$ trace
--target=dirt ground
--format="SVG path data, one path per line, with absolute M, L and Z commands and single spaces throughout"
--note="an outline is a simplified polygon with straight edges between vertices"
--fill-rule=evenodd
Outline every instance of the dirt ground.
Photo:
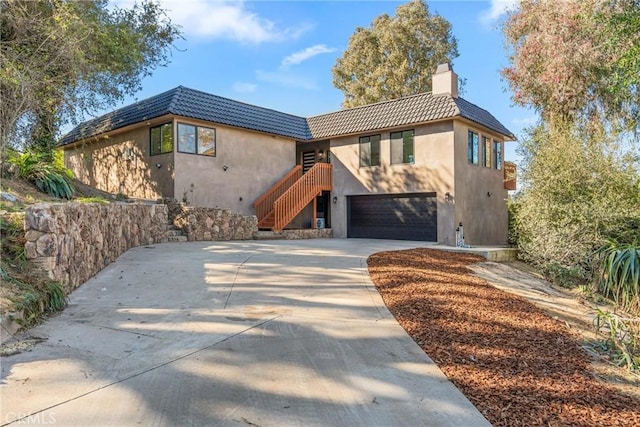
M 451 380 L 495 426 L 530 426 L 534 425 L 565 426 L 640 426 L 640 380 L 618 368 L 607 367 L 584 350 L 592 340 L 589 309 L 571 297 L 529 274 L 508 265 L 484 262 L 483 258 L 475 255 L 443 252 L 432 248 L 374 254 L 368 260 L 370 275 L 388 307 L 400 323 Z

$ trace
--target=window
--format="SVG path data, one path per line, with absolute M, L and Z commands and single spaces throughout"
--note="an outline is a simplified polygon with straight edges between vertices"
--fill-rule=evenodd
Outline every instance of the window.
M 479 139 L 478 134 L 472 131 L 468 131 L 468 159 L 469 163 L 476 165 L 478 164 Z
M 173 151 L 173 127 L 172 123 L 167 123 L 150 129 L 151 155 L 163 154 L 164 153 L 169 153 Z
M 407 131 L 393 132 L 390 134 L 391 144 L 391 164 L 397 164 L 405 163 L 414 164 L 414 130 L 405 130 Z
M 491 139 L 485 136 L 482 137 L 483 142 L 482 161 L 482 165 L 487 168 L 491 168 Z
M 216 157 L 216 138 L 215 129 L 182 123 L 178 123 L 178 152 L 185 153 L 197 154 Z
M 380 166 L 380 143 L 381 135 L 373 135 L 371 136 L 360 137 L 359 141 L 360 151 L 360 167 L 375 166 Z
M 502 143 L 503 142 L 494 140 L 493 142 L 494 148 L 494 163 L 495 169 L 500 170 L 502 169 Z

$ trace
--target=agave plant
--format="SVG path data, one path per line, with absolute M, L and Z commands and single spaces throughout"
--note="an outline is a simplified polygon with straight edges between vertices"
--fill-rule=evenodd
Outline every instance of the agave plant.
M 620 244 L 615 241 L 611 240 L 596 251 L 600 258 L 600 273 L 598 279 L 598 290 L 606 297 L 611 299 L 623 309 L 632 312 L 640 313 L 640 247 L 637 243 L 633 244 Z

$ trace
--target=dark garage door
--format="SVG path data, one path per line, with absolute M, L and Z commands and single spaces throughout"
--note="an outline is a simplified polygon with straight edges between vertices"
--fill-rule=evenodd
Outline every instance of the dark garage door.
M 348 196 L 347 210 L 348 238 L 370 238 L 427 241 L 437 241 L 437 209 L 435 193 L 405 193 L 407 194 Z

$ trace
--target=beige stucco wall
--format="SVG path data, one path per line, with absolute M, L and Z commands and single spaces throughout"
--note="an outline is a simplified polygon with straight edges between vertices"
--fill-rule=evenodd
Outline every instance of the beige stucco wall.
M 467 157 L 467 147 L 468 131 L 473 130 L 479 134 L 480 150 L 482 149 L 482 136 L 485 135 L 497 140 L 503 140 L 499 136 L 483 130 L 472 124 L 460 121 L 455 121 L 455 193 L 455 224 L 463 222 L 465 243 L 472 245 L 502 245 L 507 243 L 508 231 L 508 215 L 506 201 L 508 193 L 504 188 L 503 177 L 503 171 L 494 169 L 492 157 L 492 168 L 469 164 Z
M 65 162 L 67 167 L 71 169 L 79 180 L 98 189 L 112 193 L 121 193 L 133 198 L 152 199 L 163 197 L 173 197 L 173 153 L 150 156 L 150 134 L 148 126 L 144 125 L 135 129 L 96 140 L 89 140 L 70 147 L 65 148 Z M 124 159 L 123 152 L 124 148 L 129 148 L 134 157 L 128 159 Z M 172 119 L 164 119 L 160 123 L 167 123 Z M 160 169 L 155 165 L 160 164 Z
M 295 166 L 296 160 L 295 140 L 283 137 L 279 137 L 186 119 L 176 118 L 176 122 L 198 124 L 216 129 L 216 157 L 175 152 L 175 197 L 181 202 L 185 197 L 188 205 L 226 209 L 245 215 L 255 214 L 253 202 Z
M 411 127 L 411 126 L 333 139 L 331 141 L 331 162 L 334 168 L 334 190 L 331 195 L 337 197 L 337 203 L 331 205 L 331 221 L 334 237 L 347 237 L 347 227 L 346 196 L 356 195 L 416 192 L 437 192 L 437 203 L 438 241 L 453 244 L 455 236 L 454 205 L 445 200 L 445 192 L 454 192 L 453 131 L 452 121 Z M 391 164 L 390 131 L 414 129 L 414 164 Z M 381 166 L 359 168 L 359 136 L 381 134 Z

